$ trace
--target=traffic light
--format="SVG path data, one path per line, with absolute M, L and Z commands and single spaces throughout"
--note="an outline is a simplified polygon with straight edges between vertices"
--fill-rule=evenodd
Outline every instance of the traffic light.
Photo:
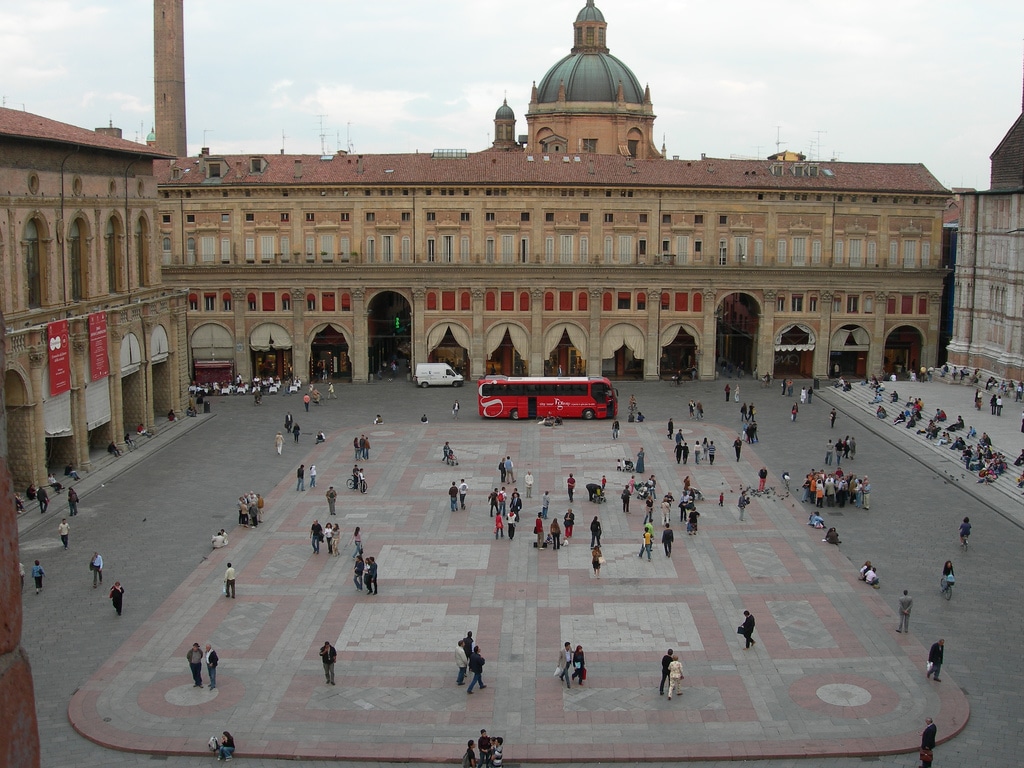
M 401 332 L 401 322 L 399 317 L 395 315 L 394 322 L 394 330 L 396 334 Z

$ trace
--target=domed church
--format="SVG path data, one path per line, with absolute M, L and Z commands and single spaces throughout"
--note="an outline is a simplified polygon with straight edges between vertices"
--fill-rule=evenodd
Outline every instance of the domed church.
M 607 22 L 592 0 L 587 0 L 587 4 L 579 13 L 574 23 L 574 43 L 570 53 L 549 69 L 538 85 L 534 84 L 527 118 L 528 128 L 527 151 L 539 153 L 591 153 L 648 159 L 661 157 L 652 139 L 654 118 L 649 88 L 642 88 L 634 73 L 622 61 L 611 55 L 607 46 Z

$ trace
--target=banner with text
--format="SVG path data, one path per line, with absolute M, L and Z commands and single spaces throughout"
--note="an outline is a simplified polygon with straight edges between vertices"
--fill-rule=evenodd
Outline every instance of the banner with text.
M 67 320 L 48 323 L 47 328 L 48 340 L 50 397 L 54 397 L 69 391 L 71 386 L 69 324 Z
M 90 347 L 90 359 L 91 381 L 97 381 L 109 375 L 109 363 L 107 325 L 107 317 L 105 312 L 89 314 L 88 319 Z

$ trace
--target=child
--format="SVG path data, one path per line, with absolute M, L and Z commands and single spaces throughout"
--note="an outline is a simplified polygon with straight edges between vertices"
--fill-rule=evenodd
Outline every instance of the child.
M 719 508 L 724 506 L 724 492 L 720 492 L 718 503 Z
M 503 516 L 499 514 L 495 516 L 495 527 L 494 532 L 496 541 L 499 537 L 504 538 L 504 525 Z

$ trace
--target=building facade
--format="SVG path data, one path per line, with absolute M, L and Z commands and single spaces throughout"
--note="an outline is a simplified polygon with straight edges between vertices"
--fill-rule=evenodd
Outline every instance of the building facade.
M 1024 378 L 1024 230 L 1024 101 L 1022 112 L 991 156 L 990 190 L 962 193 L 955 278 L 954 338 L 948 347 L 949 364 L 980 369 L 989 375 L 1016 380 Z
M 942 216 L 949 194 L 922 165 L 810 161 L 795 152 L 761 160 L 667 158 L 652 145 L 654 114 L 649 91 L 607 48 L 607 23 L 590 0 L 573 23 L 573 48 L 534 86 L 524 135 L 516 139 L 515 115 L 505 102 L 495 114 L 495 143 L 486 151 L 438 150 L 431 154 L 222 156 L 209 152 L 157 163 L 160 202 L 158 238 L 165 282 L 187 294 L 192 376 L 207 381 L 264 375 L 366 380 L 393 361 L 449 361 L 466 375 L 568 373 L 658 379 L 689 371 L 708 379 L 723 369 L 797 376 L 856 375 L 907 370 L 934 364 L 938 346 L 942 280 Z
M 160 154 L 145 146 L 122 140 L 117 129 L 87 130 L 19 111 L 0 108 L 0 261 L 3 277 L 0 304 L 5 324 L 4 396 L 11 474 L 18 488 L 44 480 L 50 469 L 60 474 L 67 463 L 88 471 L 91 451 L 103 452 L 111 441 L 121 445 L 124 432 L 140 423 L 151 427 L 170 410 L 180 414 L 183 386 L 188 370 L 184 299 L 163 287 L 153 236 L 157 228 L 157 189 L 152 163 Z

